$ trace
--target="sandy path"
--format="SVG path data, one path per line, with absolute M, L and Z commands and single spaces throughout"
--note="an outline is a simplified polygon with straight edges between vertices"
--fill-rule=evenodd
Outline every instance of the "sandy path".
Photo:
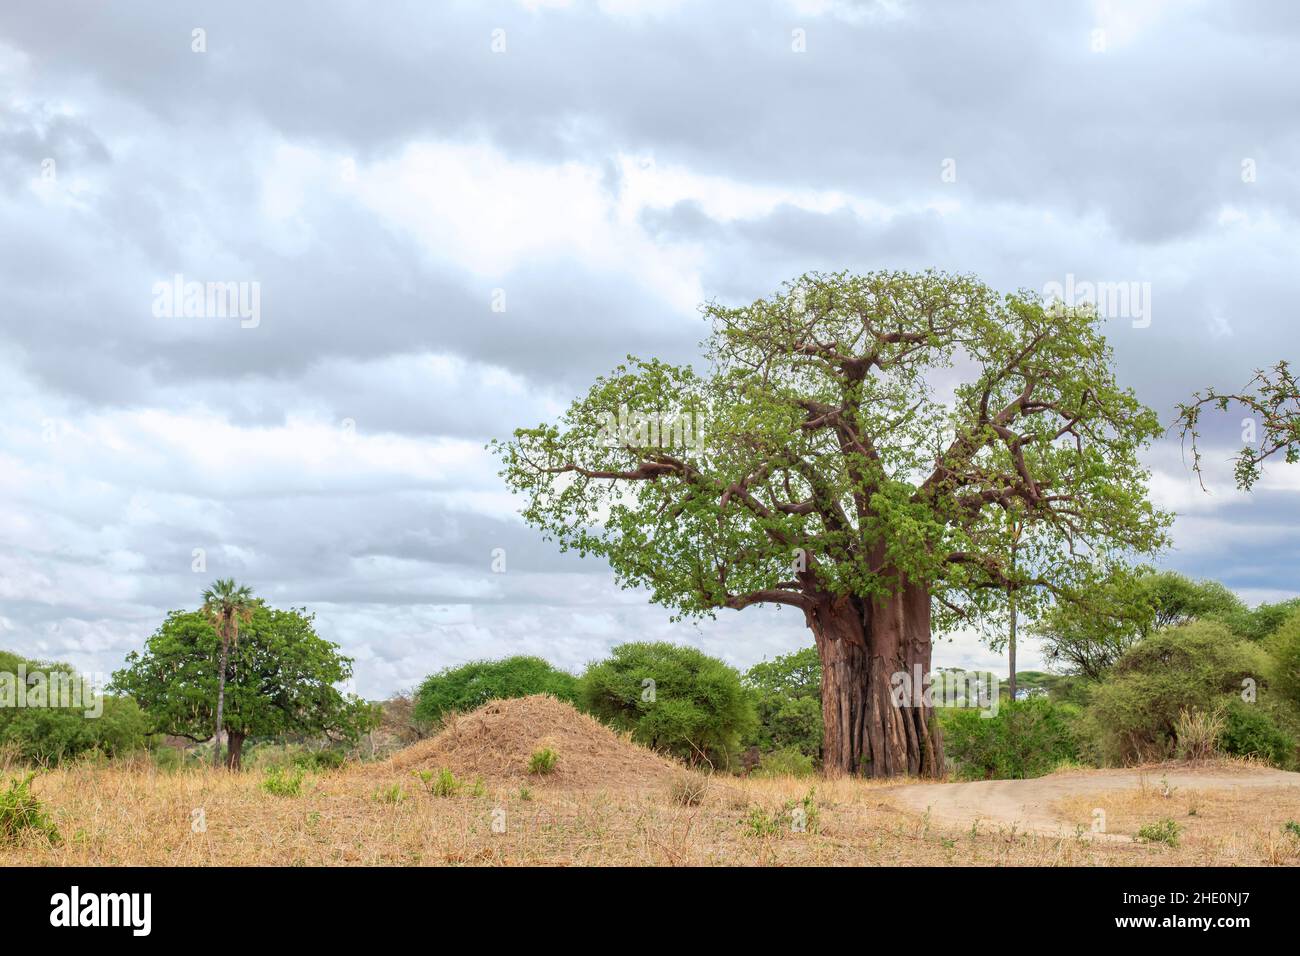
M 903 785 L 888 794 L 901 807 L 923 813 L 929 810 L 932 821 L 968 827 L 977 820 L 986 825 L 1016 826 L 1019 831 L 1055 835 L 1075 835 L 1075 824 L 1066 822 L 1051 810 L 1051 804 L 1067 797 L 1139 788 L 1144 778 L 1149 786 L 1159 786 L 1163 780 L 1180 789 L 1213 790 L 1290 786 L 1298 788 L 1297 801 L 1300 806 L 1300 773 L 1260 768 L 1172 769 L 1157 768 L 1146 770 L 1103 770 L 1055 775 L 1034 779 Z M 1127 841 L 1132 838 L 1115 834 L 1110 837 Z

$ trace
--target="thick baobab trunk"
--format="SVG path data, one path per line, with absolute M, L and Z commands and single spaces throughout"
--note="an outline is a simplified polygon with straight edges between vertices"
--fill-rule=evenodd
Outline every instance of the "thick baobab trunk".
M 858 774 L 879 777 L 906 775 L 941 776 L 944 765 L 942 735 L 921 686 L 931 667 L 930 595 L 923 587 L 907 584 L 894 596 L 872 601 L 855 598 L 824 597 L 808 615 L 823 665 L 821 692 L 824 722 L 823 770 L 829 775 Z

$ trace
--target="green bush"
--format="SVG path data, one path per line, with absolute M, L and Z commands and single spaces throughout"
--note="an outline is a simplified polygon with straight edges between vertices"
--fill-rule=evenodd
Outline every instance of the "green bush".
M 105 694 L 98 698 L 90 681 L 65 664 L 30 660 L 8 652 L 0 652 L 0 745 L 9 745 L 23 760 L 51 764 L 93 751 L 109 756 L 120 756 L 145 747 L 149 731 L 148 719 L 132 699 Z M 19 680 L 27 683 L 24 694 L 26 706 L 19 706 Z M 72 706 L 50 706 L 64 701 L 75 702 Z M 97 715 L 93 716 L 102 702 L 102 711 Z
M 737 764 L 741 740 L 754 730 L 757 720 L 754 703 L 735 669 L 695 649 L 662 642 L 625 644 L 615 648 L 607 660 L 590 665 L 579 683 L 580 700 L 587 711 L 616 729 L 629 732 L 635 741 L 685 760 L 693 765 L 706 763 L 720 770 Z
M 346 763 L 346 756 L 343 751 L 335 749 L 326 749 L 315 751 L 303 751 L 294 755 L 293 760 L 294 765 L 309 771 L 325 771 L 339 769 Z
M 1300 711 L 1300 611 L 1287 617 L 1265 641 L 1265 646 L 1273 661 L 1274 666 L 1271 683 L 1279 695 L 1293 711 Z
M 1158 842 L 1173 847 L 1177 847 L 1182 826 L 1169 817 L 1157 822 L 1141 826 L 1136 834 L 1139 839 L 1148 842 Z
M 1285 732 L 1259 704 L 1248 704 L 1236 699 L 1227 707 L 1225 727 L 1220 737 L 1220 748 L 1226 753 L 1241 756 L 1255 756 L 1279 767 L 1288 767 L 1294 760 L 1297 743 L 1295 739 Z
M 793 749 L 814 760 L 820 760 L 824 730 L 820 694 L 821 664 L 816 647 L 809 647 L 755 665 L 743 676 L 743 683 L 754 695 L 758 721 L 754 732 L 745 739 L 745 744 L 755 746 L 765 754 Z
M 47 815 L 40 801 L 31 793 L 30 786 L 36 774 L 28 773 L 25 777 L 12 779 L 4 792 L 0 792 L 0 842 L 11 843 L 16 841 L 21 833 L 29 830 L 44 836 L 51 844 L 58 844 L 61 840 L 57 828 Z
M 263 791 L 278 796 L 295 797 L 299 796 L 304 775 L 304 771 L 301 767 L 288 771 L 276 766 L 265 771 L 265 775 L 260 785 Z
M 515 698 L 539 694 L 549 694 L 561 700 L 573 703 L 577 700 L 577 680 L 573 675 L 554 667 L 540 657 L 516 656 L 496 661 L 477 661 L 441 671 L 428 677 L 417 691 L 414 715 L 417 720 L 432 723 L 439 721 L 450 712 L 464 712 L 472 710 L 491 700 Z
M 993 779 L 1037 777 L 1052 772 L 1061 762 L 1078 760 L 1080 755 L 1076 725 L 1078 709 L 1070 705 L 1056 703 L 1042 696 L 1002 703 L 995 716 L 983 717 L 979 709 L 947 708 L 937 710 L 944 730 L 945 749 L 956 775 L 965 779 Z
M 1238 699 L 1246 679 L 1261 682 L 1271 663 L 1261 647 L 1233 635 L 1224 625 L 1207 621 L 1198 621 L 1150 635 L 1123 654 L 1102 683 L 1095 688 L 1086 715 L 1088 731 L 1104 761 L 1118 763 L 1167 758 L 1175 752 L 1177 723 L 1181 712 L 1214 712 Z
M 757 777 L 779 777 L 783 776 L 804 777 L 813 775 L 817 770 L 812 757 L 804 753 L 796 746 L 790 746 L 762 755 L 759 766 L 750 774 Z

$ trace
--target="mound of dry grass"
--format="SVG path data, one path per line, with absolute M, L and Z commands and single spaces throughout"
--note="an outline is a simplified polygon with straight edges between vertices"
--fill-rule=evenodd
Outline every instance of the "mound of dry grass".
M 640 789 L 661 785 L 682 771 L 682 766 L 622 737 L 589 716 L 546 694 L 491 702 L 470 713 L 450 717 L 438 735 L 400 751 L 379 767 L 402 770 L 448 769 L 465 780 L 481 777 L 490 782 L 525 781 L 572 789 Z M 553 771 L 545 775 L 529 774 L 531 755 L 548 747 L 558 756 Z

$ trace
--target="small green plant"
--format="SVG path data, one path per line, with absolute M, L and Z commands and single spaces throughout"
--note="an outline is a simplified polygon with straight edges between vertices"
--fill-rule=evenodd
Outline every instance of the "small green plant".
M 670 797 L 673 802 L 684 807 L 692 807 L 697 806 L 703 801 L 708 789 L 708 781 L 706 777 L 694 774 L 683 774 L 674 779 L 670 787 Z
M 456 796 L 464 786 L 464 782 L 457 779 L 453 772 L 447 768 L 440 768 L 436 771 L 430 770 L 413 771 L 413 775 L 417 777 L 426 791 L 435 796 L 444 798 Z M 482 779 L 478 778 L 471 793 L 476 796 L 481 796 L 485 792 Z
M 533 797 L 531 789 L 525 785 L 520 787 L 519 794 L 519 799 L 526 802 L 531 801 Z
M 376 801 L 383 804 L 396 805 L 404 801 L 406 797 L 405 791 L 400 784 L 395 783 L 385 788 L 380 788 L 375 791 L 373 796 Z
M 802 833 L 815 833 L 819 830 L 820 810 L 815 799 L 815 788 L 811 788 L 801 800 L 787 800 L 779 809 L 768 811 L 758 806 L 751 806 L 740 822 L 749 835 L 757 837 L 782 836 L 789 832 Z
M 470 791 L 471 797 L 482 797 L 487 795 L 486 786 L 483 778 L 480 776 L 475 778 L 475 781 Z
M 1139 839 L 1153 843 L 1163 843 L 1171 847 L 1177 847 L 1182 827 L 1171 818 L 1166 818 L 1157 822 L 1144 825 L 1139 828 L 1137 835 Z
M 536 751 L 531 755 L 529 763 L 529 773 L 539 775 L 550 775 L 555 769 L 559 757 L 551 747 L 545 747 Z
M 58 844 L 61 839 L 56 826 L 49 817 L 40 801 L 31 793 L 30 786 L 36 773 L 29 773 L 24 778 L 11 780 L 7 790 L 0 794 L 0 842 L 10 843 L 15 841 L 23 830 L 30 830 L 42 835 L 52 844 Z
M 817 833 L 820 826 L 820 810 L 815 798 L 816 788 L 812 787 L 800 801 L 787 803 L 786 808 L 796 822 L 795 829 L 800 832 Z
M 1287 833 L 1300 839 L 1300 822 L 1293 820 L 1287 820 L 1283 827 L 1283 832 Z
M 758 806 L 751 806 L 744 817 L 740 821 L 747 834 L 756 837 L 764 837 L 777 836 L 782 833 L 784 821 L 783 816 L 780 811 L 769 812 Z
M 267 770 L 260 786 L 263 791 L 278 796 L 295 797 L 299 796 L 305 772 L 301 767 L 295 767 L 291 772 L 278 766 L 274 766 Z

